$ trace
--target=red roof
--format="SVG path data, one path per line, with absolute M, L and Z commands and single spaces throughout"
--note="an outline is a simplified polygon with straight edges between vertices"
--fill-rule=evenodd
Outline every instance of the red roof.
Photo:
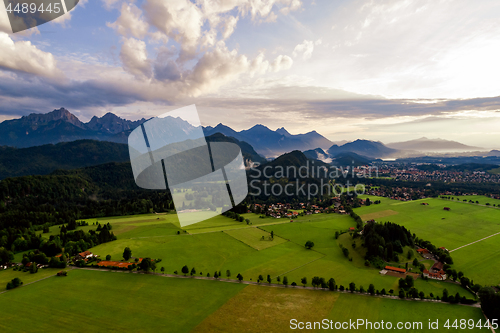
M 441 271 L 437 273 L 433 273 L 429 272 L 426 268 L 423 272 L 424 274 L 428 274 L 431 278 L 432 277 L 440 279 L 444 279 L 443 278 L 442 274 L 443 276 L 445 273 L 445 272 L 441 270 Z
M 97 264 L 99 266 L 104 266 L 121 267 L 127 267 L 133 264 L 134 263 L 129 262 L 125 262 L 109 261 L 102 261 Z
M 417 252 L 420 253 L 428 253 L 430 252 L 426 249 L 417 249 Z
M 432 269 L 437 270 L 442 270 L 444 264 L 441 262 L 436 262 L 432 267 Z
M 401 273 L 406 273 L 406 270 L 401 268 L 391 267 L 393 266 L 385 266 L 385 269 L 388 270 L 395 271 Z
M 356 229 L 354 227 L 350 227 L 350 228 L 348 229 L 352 231 Z
M 85 251 L 78 254 L 82 257 L 86 257 L 93 254 L 92 253 L 92 252 L 89 251 Z

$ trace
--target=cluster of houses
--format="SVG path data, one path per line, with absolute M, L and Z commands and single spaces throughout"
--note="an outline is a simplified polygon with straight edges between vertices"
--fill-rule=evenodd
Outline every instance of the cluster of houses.
M 292 219 L 300 215 L 308 215 L 324 213 L 330 213 L 347 214 L 339 198 L 332 198 L 334 202 L 331 206 L 324 208 L 317 205 L 306 203 L 279 203 L 266 205 L 264 204 L 255 204 L 251 205 L 248 211 L 250 213 L 262 214 L 276 218 L 287 218 Z M 360 199 L 360 204 L 365 206 L 365 199 Z M 302 213 L 297 212 L 300 209 Z
M 447 276 L 444 270 L 443 269 L 443 263 L 439 261 L 436 261 L 434 265 L 432 266 L 430 270 L 425 269 L 423 272 L 423 276 L 431 279 L 442 280 L 446 280 Z M 422 248 L 417 249 L 418 254 L 419 253 L 425 258 L 430 260 L 433 256 L 428 249 Z M 440 247 L 440 249 L 447 251 L 448 250 L 444 247 Z
M 389 198 L 395 200 L 403 201 L 407 201 L 427 198 L 426 193 L 425 195 L 425 190 L 421 189 L 414 188 L 400 187 L 393 187 L 389 189 L 380 187 L 381 188 L 373 188 L 367 191 L 366 194 L 376 196 Z
M 444 170 L 445 165 L 438 165 L 444 169 L 438 170 L 421 170 L 416 166 L 409 165 L 401 166 L 396 165 L 392 166 L 388 165 L 381 166 L 377 171 L 379 176 L 385 176 L 404 181 L 440 181 L 449 183 L 464 182 L 470 183 L 472 182 L 476 183 L 489 182 L 500 182 L 500 176 L 481 171 L 475 171 L 471 172 L 467 171 L 454 171 L 445 169 Z
M 295 204 L 285 203 L 279 203 L 267 205 L 256 204 L 247 212 L 251 212 L 259 214 L 263 214 L 276 218 L 287 218 L 291 219 L 298 216 L 299 212 L 293 210 L 303 210 L 303 215 L 308 215 L 322 213 L 326 210 L 325 209 L 316 205 L 310 205 L 302 203 Z
M 423 276 L 431 279 L 442 280 L 446 280 L 447 276 L 444 270 L 443 269 L 443 263 L 438 261 L 432 266 L 430 271 L 426 269 L 423 272 Z

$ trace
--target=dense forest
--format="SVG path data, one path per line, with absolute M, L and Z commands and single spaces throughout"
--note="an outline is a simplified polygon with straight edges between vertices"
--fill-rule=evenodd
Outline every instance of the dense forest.
M 389 222 L 385 223 L 380 223 L 370 222 L 364 227 L 362 237 L 364 241 L 364 246 L 367 248 L 366 259 L 371 260 L 378 257 L 388 261 L 399 261 L 398 257 L 398 253 L 403 253 L 403 246 L 414 246 L 414 237 L 406 228 L 397 224 Z

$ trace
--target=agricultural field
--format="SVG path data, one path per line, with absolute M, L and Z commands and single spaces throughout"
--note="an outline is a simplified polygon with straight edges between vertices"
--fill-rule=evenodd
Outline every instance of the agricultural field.
M 500 210 L 493 207 L 487 207 L 440 199 L 427 199 L 405 202 L 369 196 L 371 200 L 381 200 L 381 204 L 358 208 L 354 210 L 364 220 L 377 214 L 382 216 L 376 221 L 381 222 L 391 221 L 403 225 L 419 237 L 430 241 L 438 247 L 443 246 L 449 250 L 454 260 L 454 268 L 458 271 L 462 271 L 476 283 L 496 285 L 500 282 L 500 277 L 491 269 L 500 263 L 498 256 L 500 252 L 500 234 L 494 235 L 500 232 Z M 397 212 L 397 214 L 384 214 L 388 211 Z M 449 207 L 450 211 L 443 210 L 444 207 Z M 463 246 L 477 241 L 479 242 L 463 247 Z M 428 206 L 421 205 L 424 201 Z M 482 239 L 489 236 L 493 236 L 483 240 Z
M 202 279 L 176 278 L 121 272 L 99 271 L 84 269 L 69 270 L 68 277 L 50 277 L 41 281 L 0 294 L 0 310 L 2 314 L 0 329 L 7 332 L 38 331 L 64 332 L 117 331 L 208 332 L 240 331 L 245 332 L 289 332 L 290 319 L 295 318 L 300 321 L 320 321 L 325 318 L 337 321 L 361 318 L 372 321 L 389 320 L 426 322 L 430 319 L 443 321 L 447 319 L 463 318 L 476 320 L 483 319 L 480 309 L 474 307 L 414 301 L 407 301 L 338 292 L 305 289 L 300 287 L 276 288 L 265 284 L 261 286 Z
M 364 254 L 365 250 L 360 245 L 360 239 L 353 241 L 348 233 L 344 233 L 336 241 L 335 236 L 335 223 L 321 222 L 323 223 L 307 223 L 297 224 L 293 223 L 285 225 L 263 227 L 266 231 L 274 230 L 275 235 L 288 239 L 293 243 L 302 245 L 308 240 L 313 241 L 315 245 L 310 252 L 315 252 L 321 255 L 318 259 L 290 271 L 281 274 L 281 277 L 286 276 L 290 282 L 300 283 L 302 277 L 307 277 L 309 287 L 313 276 L 318 276 L 327 279 L 334 278 L 337 284 L 346 287 L 352 282 L 367 289 L 370 284 L 374 284 L 377 290 L 385 288 L 387 292 L 391 289 L 398 290 L 398 277 L 380 275 L 378 269 L 365 266 Z M 456 284 L 438 281 L 417 279 L 415 283 L 415 287 L 426 294 L 441 295 L 444 288 L 453 293 L 457 292 L 472 299 L 473 295 Z M 348 248 L 352 262 L 345 257 L 339 247 L 341 244 Z M 351 218 L 348 216 L 337 216 L 338 219 Z M 354 241 L 357 245 L 354 250 L 351 245 Z
M 331 277 L 336 278 L 337 284 L 347 286 L 351 281 L 366 288 L 372 282 L 378 289 L 397 290 L 399 278 L 380 275 L 378 269 L 365 266 L 364 249 L 361 245 L 360 239 L 353 241 L 347 232 L 335 240 L 335 231 L 344 232 L 354 225 L 353 219 L 348 215 L 328 214 L 316 214 L 305 216 L 292 222 L 287 219 L 260 218 L 255 214 L 242 214 L 253 223 L 249 225 L 221 216 L 187 227 L 187 233 L 181 232 L 178 236 L 175 225 L 164 220 L 155 221 L 150 218 L 142 217 L 136 220 L 132 217 L 108 220 L 113 227 L 126 223 L 136 227 L 118 234 L 118 240 L 96 246 L 91 251 L 102 258 L 109 254 L 113 260 L 121 260 L 124 248 L 128 246 L 132 249 L 132 257 L 149 257 L 162 260 L 158 265 L 157 269 L 164 267 L 166 273 L 180 272 L 184 265 L 196 269 L 198 275 L 213 275 L 215 271 L 221 271 L 224 277 L 227 270 L 231 271 L 233 280 L 239 272 L 245 280 L 256 281 L 259 275 L 271 276 L 273 283 L 278 283 L 277 277 L 287 276 L 290 282 L 299 283 L 302 277 L 307 277 L 309 285 L 313 276 Z M 442 295 L 442 284 L 453 294 L 457 292 L 464 293 L 469 297 L 474 297 L 456 284 L 441 282 L 426 282 L 420 279 L 415 282 L 418 289 L 428 294 Z M 339 247 L 340 243 L 350 249 L 352 261 L 344 257 Z M 305 249 L 304 245 L 309 239 L 316 244 L 311 250 Z M 276 238 L 272 241 L 260 240 L 267 237 L 273 231 Z M 351 248 L 353 242 L 357 244 L 356 249 Z M 407 260 L 402 260 L 401 265 Z
M 31 274 L 28 270 L 27 272 L 19 271 L 15 271 L 11 268 L 5 270 L 0 270 L 0 292 L 6 290 L 6 286 L 8 282 L 17 277 L 22 281 L 24 285 L 28 284 L 47 277 L 56 275 L 57 271 L 58 273 L 62 269 L 50 268 L 39 269 L 37 273 Z
M 277 236 L 271 238 L 271 234 L 261 229 L 255 227 L 253 228 L 234 229 L 223 231 L 227 234 L 253 248 L 257 250 L 261 250 L 277 245 L 287 242 L 287 240 Z
M 486 285 L 500 285 L 500 278 L 498 272 L 498 267 L 500 267 L 500 234 L 452 252 L 451 254 L 454 261 L 454 266 L 459 269 L 468 277 L 478 283 Z
M 290 282 L 299 284 L 301 277 L 307 277 L 310 285 L 312 277 L 317 276 L 328 278 L 332 277 L 340 284 L 347 286 L 351 281 L 366 288 L 372 283 L 379 289 L 397 290 L 398 278 L 379 274 L 379 269 L 365 266 L 365 250 L 361 245 L 361 239 L 353 240 L 348 232 L 335 239 L 335 232 L 345 232 L 356 224 L 349 215 L 327 214 L 316 214 L 304 216 L 291 222 L 287 219 L 259 218 L 259 215 L 250 213 L 241 215 L 251 223 L 239 222 L 224 216 L 220 216 L 188 226 L 183 230 L 177 227 L 175 214 L 159 215 L 153 214 L 104 219 L 88 220 L 92 224 L 96 222 L 111 224 L 119 240 L 96 246 L 90 250 L 102 258 L 109 254 L 112 260 L 121 260 L 125 246 L 131 248 L 133 257 L 149 257 L 162 260 L 158 265 L 157 269 L 164 267 L 166 273 L 180 272 L 182 267 L 186 265 L 204 276 L 220 271 L 224 277 L 228 269 L 233 280 L 239 272 L 247 280 L 256 281 L 259 275 L 270 275 L 274 283 L 278 283 L 277 278 L 287 276 Z M 425 281 L 418 279 L 415 286 L 427 294 L 441 295 L 444 286 L 453 294 L 457 292 L 464 293 L 469 297 L 473 296 L 455 284 L 444 282 Z M 404 205 L 390 205 L 402 203 L 385 199 L 387 203 L 372 206 L 383 211 L 389 210 L 382 205 L 391 206 L 392 216 L 401 218 L 403 214 L 399 208 Z M 351 261 L 344 257 L 339 247 L 341 244 L 350 250 Z M 405 255 L 401 256 L 399 265 L 403 267 L 406 261 L 412 262 L 404 257 L 409 248 L 405 248 Z M 310 250 L 305 249 L 304 245 L 309 239 L 316 245 Z M 274 241 L 262 240 L 262 236 L 267 239 L 272 231 L 275 236 Z M 352 243 L 356 243 L 356 247 L 352 248 Z
M 305 290 L 300 287 L 276 288 L 269 288 L 249 285 L 207 318 L 195 328 L 193 332 L 224 332 L 228 331 L 249 332 L 281 332 L 290 331 L 290 320 L 294 318 L 301 322 L 309 322 L 320 321 L 326 318 L 335 321 L 347 321 L 360 318 L 373 322 L 382 320 L 392 322 L 395 326 L 398 321 L 422 322 L 424 330 L 404 330 L 408 332 L 419 332 L 426 331 L 428 320 L 439 320 L 442 326 L 447 319 L 472 319 L 476 322 L 481 319 L 485 322 L 480 309 L 472 307 L 456 306 L 445 304 L 398 300 L 345 293 L 333 292 L 318 290 Z M 474 329 L 469 332 L 490 332 L 486 329 Z M 368 332 L 377 330 L 359 329 Z
M 139 331 L 172 332 L 189 332 L 207 317 L 243 289 L 244 285 L 236 283 L 222 283 L 217 281 L 159 277 L 159 276 L 125 273 L 104 272 L 76 269 L 69 272 L 68 277 L 52 277 L 24 287 L 20 287 L 0 295 L 0 311 L 2 315 L 0 330 L 4 332 L 46 331 L 55 332 Z
M 489 197 L 481 195 L 468 195 L 466 196 L 450 196 L 454 198 L 455 199 L 453 200 L 458 202 L 457 198 L 458 198 L 460 202 L 464 202 L 465 199 L 467 204 L 471 199 L 476 205 L 476 201 L 477 201 L 479 205 L 486 205 L 488 202 L 492 207 L 494 204 L 499 207 L 500 203 L 500 199 L 493 199 Z

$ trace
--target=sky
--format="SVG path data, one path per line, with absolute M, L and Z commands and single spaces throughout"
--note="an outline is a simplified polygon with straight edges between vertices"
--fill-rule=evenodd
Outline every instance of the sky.
M 214 126 L 221 122 L 239 131 L 257 124 L 263 124 L 274 130 L 284 126 L 292 135 L 315 130 L 333 141 L 368 139 L 387 143 L 411 140 L 422 137 L 447 139 L 485 148 L 500 148 L 500 64 L 500 2 L 493 0 L 371 0 L 311 0 L 135 0 L 81 0 L 75 9 L 58 19 L 20 33 L 12 34 L 4 4 L 0 2 L 0 121 L 34 113 L 46 113 L 63 106 L 83 121 L 111 112 L 128 119 L 148 118 L 191 104 L 197 105 L 202 124 Z

